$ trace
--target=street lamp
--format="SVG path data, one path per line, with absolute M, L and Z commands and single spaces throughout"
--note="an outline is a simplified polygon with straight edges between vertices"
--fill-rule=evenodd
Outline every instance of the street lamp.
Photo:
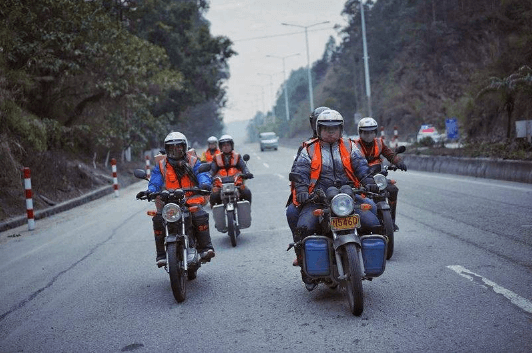
M 299 53 L 295 53 L 297 54 L 293 54 L 281 57 L 277 56 L 270 55 L 266 55 L 266 57 L 276 58 L 278 59 L 282 59 L 283 65 L 284 85 L 285 102 L 286 110 L 286 119 L 289 120 L 289 112 L 288 101 L 287 86 L 287 82 L 285 66 L 285 60 L 286 58 L 299 55 Z
M 308 37 L 308 33 L 307 29 L 314 26 L 329 23 L 329 21 L 325 21 L 323 22 L 317 23 L 310 25 L 306 26 L 284 23 L 281 25 L 298 27 L 306 29 L 305 30 L 306 45 L 307 59 L 307 64 L 308 78 L 309 90 L 310 110 L 313 111 L 314 109 L 313 94 L 312 83 L 311 72 L 310 63 L 309 52 Z
M 369 72 L 368 57 L 366 37 L 365 19 L 364 14 L 364 6 L 362 1 L 360 1 L 361 21 L 362 28 L 363 44 L 364 58 L 365 74 L 366 94 L 367 96 L 369 116 L 372 117 L 371 96 L 370 81 Z

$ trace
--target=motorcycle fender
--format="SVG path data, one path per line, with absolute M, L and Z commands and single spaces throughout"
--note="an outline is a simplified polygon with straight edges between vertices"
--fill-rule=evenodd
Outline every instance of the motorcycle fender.
M 361 247 L 361 245 L 359 237 L 354 233 L 350 233 L 352 234 L 348 234 L 342 235 L 336 238 L 333 242 L 333 246 L 335 251 L 340 247 L 346 244 L 350 243 L 354 243 Z
M 166 243 L 175 243 L 177 240 L 177 236 L 175 235 L 168 235 L 166 238 Z
M 232 203 L 228 203 L 226 207 L 226 210 L 229 211 L 233 211 L 234 209 L 234 204 Z
M 390 210 L 390 207 L 388 203 L 384 201 L 382 201 L 377 203 L 377 209 L 380 210 Z

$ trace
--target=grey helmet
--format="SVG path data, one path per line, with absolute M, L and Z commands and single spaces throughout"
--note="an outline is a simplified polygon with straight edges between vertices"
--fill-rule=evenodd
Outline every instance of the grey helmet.
M 320 114 L 321 113 L 326 110 L 329 110 L 330 108 L 324 106 L 320 106 L 322 107 L 315 108 L 310 115 L 309 118 L 310 125 L 312 130 L 313 130 L 314 136 L 317 136 L 316 129 L 316 120 Z
M 343 132 L 344 120 L 342 116 L 338 111 L 329 109 L 330 110 L 326 110 L 319 114 L 318 118 L 316 120 L 316 131 L 318 138 L 320 133 L 320 126 L 335 126 L 339 125 L 341 128 L 341 136 Z
M 209 144 L 213 143 L 211 144 L 216 144 L 218 143 L 218 139 L 214 136 L 210 136 L 207 140 L 207 141 Z
M 370 117 L 366 117 L 362 119 L 361 119 L 358 124 L 358 133 L 360 137 L 365 142 L 370 143 L 374 140 L 373 139 L 372 137 L 369 141 L 367 137 L 363 139 L 361 131 L 367 131 L 374 132 L 376 137 L 377 136 L 378 130 L 378 124 L 375 119 L 374 119 Z
M 184 150 L 185 154 L 188 149 L 188 141 L 185 135 L 180 132 L 170 132 L 166 137 L 164 141 L 165 150 L 168 157 L 176 159 L 180 159 L 184 156 L 180 156 L 174 155 L 173 151 L 170 148 L 170 146 L 175 145 L 183 144 L 184 146 Z
M 230 142 L 231 144 L 231 148 L 233 151 L 234 147 L 234 143 L 233 139 L 231 135 L 225 134 L 226 135 L 222 135 L 218 141 L 218 145 L 221 151 L 221 145 L 226 142 Z

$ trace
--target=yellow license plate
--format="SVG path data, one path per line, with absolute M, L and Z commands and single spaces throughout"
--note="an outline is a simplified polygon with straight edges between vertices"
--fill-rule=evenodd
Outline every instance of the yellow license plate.
M 360 222 L 359 215 L 355 214 L 350 216 L 344 217 L 331 217 L 331 226 L 332 230 L 338 231 L 339 230 L 346 230 L 350 229 L 359 228 L 360 226 Z

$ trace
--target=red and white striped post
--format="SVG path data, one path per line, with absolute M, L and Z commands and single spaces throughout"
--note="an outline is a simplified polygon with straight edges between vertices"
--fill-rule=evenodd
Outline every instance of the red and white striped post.
M 150 177 L 151 172 L 150 169 L 150 158 L 147 154 L 146 156 L 146 174 L 149 179 Z
M 381 128 L 380 134 L 382 139 L 384 140 L 385 138 L 384 127 L 381 126 L 380 130 Z
M 25 190 L 26 204 L 28 224 L 28 228 L 30 231 L 35 229 L 35 225 L 33 205 L 32 197 L 31 180 L 31 175 L 30 168 L 24 166 L 23 170 Z
M 394 134 L 393 141 L 395 144 L 394 148 L 395 147 L 398 147 L 398 131 L 397 126 L 394 126 Z
M 112 158 L 111 161 L 112 170 L 113 180 L 113 185 L 115 196 L 115 197 L 119 197 L 119 192 L 118 187 L 119 189 L 117 177 L 116 158 Z

